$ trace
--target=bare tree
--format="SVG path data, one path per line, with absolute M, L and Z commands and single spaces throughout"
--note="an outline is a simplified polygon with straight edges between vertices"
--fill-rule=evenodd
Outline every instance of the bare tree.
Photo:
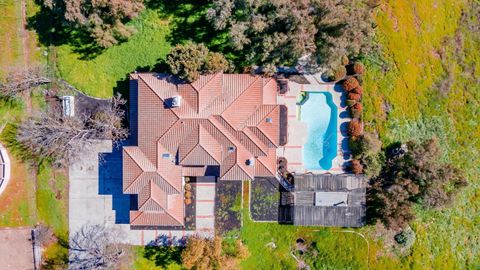
M 42 157 L 52 158 L 57 165 L 62 166 L 67 166 L 77 159 L 81 154 L 86 152 L 94 139 L 110 139 L 115 143 L 128 137 L 128 131 L 122 124 L 124 117 L 124 111 L 121 106 L 125 104 L 125 100 L 119 95 L 112 98 L 112 104 L 111 108 L 105 109 L 100 109 L 90 115 L 86 115 L 77 117 L 64 117 L 59 109 L 54 109 L 48 112 L 44 112 L 23 121 L 18 128 L 17 139 L 21 144 L 37 156 Z
M 30 91 L 34 88 L 51 82 L 51 80 L 44 75 L 44 70 L 40 67 L 37 66 L 26 69 L 17 69 L 10 72 L 7 76 L 5 82 L 0 83 L 0 96 L 7 98 L 12 98 L 17 97 L 21 94 Z
M 34 235 L 34 239 L 37 245 L 40 246 L 46 246 L 51 243 L 56 241 L 57 239 L 54 234 L 52 229 L 48 226 L 44 224 L 38 224 L 35 226 Z
M 110 269 L 115 269 L 120 262 L 121 258 L 125 253 L 124 246 L 120 242 L 120 236 L 118 231 L 101 225 L 83 225 L 80 229 L 70 240 L 69 255 L 69 269 L 75 270 Z

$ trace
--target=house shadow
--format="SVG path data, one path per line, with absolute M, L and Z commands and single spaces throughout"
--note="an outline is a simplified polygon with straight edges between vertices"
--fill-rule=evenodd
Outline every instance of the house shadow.
M 112 195 L 112 209 L 115 213 L 115 224 L 130 224 L 130 210 L 138 209 L 136 195 L 124 194 L 123 191 L 123 184 L 122 151 L 122 147 L 129 145 L 129 141 L 124 141 L 117 145 L 112 145 L 112 153 L 100 153 L 99 156 L 99 195 Z
M 122 150 L 124 146 L 128 146 L 137 145 L 138 125 L 137 119 L 138 109 L 138 97 L 136 81 L 127 78 L 118 82 L 117 87 L 114 91 L 121 94 L 127 99 L 126 116 L 124 125 L 129 126 L 129 137 L 125 140 L 117 143 L 113 143 L 111 153 L 99 153 L 99 195 L 112 195 L 112 208 L 115 212 L 115 224 L 130 224 L 130 210 L 138 210 L 138 204 L 137 195 L 123 194 L 123 152 Z M 128 90 L 128 96 L 126 93 Z

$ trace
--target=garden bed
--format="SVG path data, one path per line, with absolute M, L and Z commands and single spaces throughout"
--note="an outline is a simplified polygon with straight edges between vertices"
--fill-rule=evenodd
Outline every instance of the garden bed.
M 279 183 L 275 178 L 256 178 L 251 184 L 251 190 L 250 211 L 252 219 L 256 221 L 278 221 L 279 217 L 280 193 L 282 188 Z
M 241 213 L 242 207 L 241 203 L 242 199 L 242 181 L 220 181 L 216 184 L 215 207 L 215 222 L 216 234 L 223 235 L 228 232 L 234 230 L 241 228 L 241 221 L 242 217 Z
M 186 184 L 186 188 L 188 184 L 190 186 L 191 198 L 191 203 L 185 205 L 185 230 L 195 230 L 196 228 L 196 217 L 195 219 L 196 211 L 196 200 L 197 194 L 196 190 L 197 190 L 195 182 L 196 182 L 194 177 L 190 177 L 189 183 Z

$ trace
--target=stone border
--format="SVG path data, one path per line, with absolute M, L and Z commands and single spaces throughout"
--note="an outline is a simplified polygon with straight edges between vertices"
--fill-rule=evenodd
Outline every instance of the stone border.
M 5 147 L 1 144 L 0 145 L 0 154 L 3 158 L 4 162 L 5 163 L 1 165 L 4 166 L 4 175 L 3 180 L 0 184 L 0 195 L 3 193 L 7 186 L 10 180 L 11 176 L 11 161 L 10 161 L 8 153 Z

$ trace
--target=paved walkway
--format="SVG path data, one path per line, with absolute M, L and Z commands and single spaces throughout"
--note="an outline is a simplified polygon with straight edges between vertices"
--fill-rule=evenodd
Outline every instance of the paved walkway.
M 207 237 L 214 235 L 214 225 L 215 221 L 214 217 L 215 199 L 215 182 L 200 182 L 196 184 L 197 191 L 196 209 L 197 213 L 196 220 L 196 230 L 204 236 Z
M 288 143 L 283 147 L 277 148 L 277 156 L 284 157 L 288 160 L 288 171 L 301 174 L 307 172 L 303 163 L 303 148 L 308 138 L 308 124 L 300 120 L 300 107 L 296 104 L 302 92 L 328 92 L 332 94 L 334 103 L 338 106 L 337 140 L 337 157 L 334 158 L 331 170 L 317 170 L 311 172 L 318 173 L 324 173 L 339 174 L 344 173 L 344 166 L 349 159 L 348 146 L 348 138 L 346 135 L 346 125 L 351 119 L 348 112 L 348 108 L 345 103 L 341 86 L 337 86 L 333 83 L 326 83 L 322 81 L 319 74 L 304 76 L 309 82 L 309 84 L 299 84 L 289 80 L 289 91 L 284 95 L 278 96 L 277 100 L 278 104 L 286 105 L 288 109 Z
M 34 258 L 32 242 L 30 242 L 32 228 L 24 227 L 26 228 L 0 228 L 0 270 L 33 270 L 35 266 L 34 265 Z
M 0 196 L 2 193 L 6 188 L 10 180 L 11 176 L 11 162 L 9 158 L 9 156 L 5 147 L 1 144 L 0 145 Z
M 122 194 L 121 163 L 121 156 L 113 154 L 104 158 L 106 162 L 99 164 L 99 153 L 112 153 L 112 146 L 110 141 L 97 141 L 91 151 L 80 160 L 70 167 L 69 172 L 70 177 L 69 198 L 69 230 L 71 237 L 84 224 L 100 224 L 119 231 L 125 244 L 142 245 L 167 242 L 173 244 L 178 244 L 183 237 L 196 234 L 211 238 L 214 233 L 213 229 L 214 224 L 212 218 L 204 218 L 201 216 L 213 216 L 213 203 L 200 202 L 197 206 L 197 221 L 201 227 L 195 231 L 175 230 L 131 230 L 128 221 L 128 214 L 130 207 L 129 196 Z M 214 200 L 216 186 L 212 183 L 204 186 L 200 184 L 197 197 L 202 200 Z

